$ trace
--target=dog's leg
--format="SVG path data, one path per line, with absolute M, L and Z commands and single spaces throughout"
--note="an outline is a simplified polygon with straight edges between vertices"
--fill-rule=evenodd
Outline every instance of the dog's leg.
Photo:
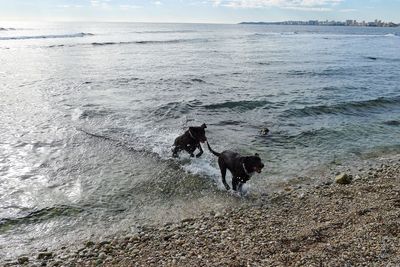
M 194 152 L 193 154 L 194 150 L 195 152 L 196 146 L 193 146 L 188 144 L 185 148 L 185 150 L 189 153 L 190 157 L 194 157 Z
M 234 191 L 237 191 L 238 189 L 239 179 L 236 177 L 232 177 L 232 187 Z
M 220 169 L 222 177 L 222 181 L 226 189 L 226 190 L 230 190 L 230 188 L 226 181 L 226 173 L 227 167 L 226 167 L 224 162 L 223 159 L 219 158 L 218 161 L 218 162 Z
M 178 156 L 179 148 L 176 146 L 175 146 L 172 152 L 173 152 L 172 157 L 177 158 Z
M 200 144 L 200 142 L 197 147 L 200 151 L 196 156 L 196 158 L 198 158 L 203 154 L 203 150 Z
M 244 184 L 245 183 L 239 182 L 238 191 L 242 197 L 244 194 L 243 190 L 242 192 L 243 188 Z

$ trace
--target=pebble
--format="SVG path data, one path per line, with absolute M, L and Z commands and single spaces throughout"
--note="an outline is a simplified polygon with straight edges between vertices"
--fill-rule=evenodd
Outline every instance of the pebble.
M 342 173 L 338 175 L 335 178 L 335 182 L 339 184 L 350 184 L 352 179 L 351 180 L 351 176 L 345 173 Z
M 48 259 L 53 257 L 53 253 L 51 252 L 40 252 L 37 257 L 37 259 Z

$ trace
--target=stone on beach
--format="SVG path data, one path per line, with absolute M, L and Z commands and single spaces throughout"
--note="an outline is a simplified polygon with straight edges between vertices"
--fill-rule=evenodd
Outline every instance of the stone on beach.
M 351 176 L 345 173 L 340 173 L 342 174 L 337 175 L 335 178 L 336 183 L 341 184 L 350 184 L 352 180 Z
M 37 257 L 37 259 L 47 259 L 52 258 L 53 254 L 52 252 L 40 252 Z

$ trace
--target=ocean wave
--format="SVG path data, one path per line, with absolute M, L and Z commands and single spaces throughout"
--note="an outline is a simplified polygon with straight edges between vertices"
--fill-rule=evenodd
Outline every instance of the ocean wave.
M 400 37 L 400 33 L 390 33 L 383 36 L 387 37 Z
M 138 44 L 166 44 L 183 43 L 188 42 L 186 43 L 195 42 L 204 42 L 209 40 L 207 39 L 195 38 L 197 39 L 182 39 L 162 40 L 152 40 L 136 41 L 116 42 L 95 42 L 91 43 L 91 45 L 96 46 L 118 45 Z
M 316 116 L 328 114 L 358 115 L 363 114 L 367 110 L 379 108 L 387 108 L 395 105 L 396 106 L 400 104 L 400 96 L 390 98 L 386 98 L 382 97 L 375 99 L 363 101 L 357 101 L 340 103 L 335 105 L 323 105 L 306 107 L 299 109 L 291 109 L 284 112 L 281 116 L 288 117 L 299 117 Z
M 278 32 L 269 32 L 267 33 L 257 33 L 246 35 L 251 38 L 253 37 L 256 38 L 260 38 L 274 36 L 278 36 L 282 34 Z
M 379 60 L 381 60 L 391 62 L 396 62 L 400 61 L 400 58 L 390 58 L 378 57 L 366 56 L 363 58 L 374 61 Z
M 328 76 L 345 75 L 349 75 L 349 71 L 347 69 L 343 68 L 328 68 L 330 69 L 325 69 L 321 71 L 307 70 L 292 70 L 281 74 L 285 74 L 288 76 Z
M 195 39 L 184 39 L 162 40 L 154 40 L 136 41 L 132 41 L 110 42 L 98 42 L 86 43 L 82 43 L 67 45 L 63 44 L 46 46 L 48 48 L 56 48 L 67 47 L 88 46 L 88 45 L 95 46 L 105 46 L 130 45 L 135 44 L 139 45 L 152 44 L 172 44 L 177 43 L 206 42 L 209 40 L 207 39 L 197 38 Z
M 47 46 L 50 48 L 60 47 L 64 47 L 66 45 L 61 44 L 59 45 L 53 45 Z
M 36 39 L 46 39 L 65 38 L 76 38 L 88 36 L 92 36 L 95 34 L 90 33 L 86 33 L 80 32 L 82 33 L 69 34 L 51 35 L 46 35 L 28 36 L 16 36 L 4 37 L 0 37 L 0 40 L 17 40 Z
M 222 120 L 224 121 L 219 121 L 218 124 L 220 126 L 225 126 L 230 125 L 239 126 L 245 123 L 244 121 L 232 120 Z
M 214 104 L 206 105 L 202 106 L 203 108 L 208 109 L 236 109 L 244 111 L 246 110 L 250 110 L 267 106 L 268 105 L 275 104 L 273 103 L 268 101 L 262 100 L 258 100 L 260 101 L 230 101 Z
M 140 78 L 134 77 L 122 77 L 115 79 L 111 79 L 110 82 L 121 85 L 129 84 L 133 82 L 136 82 L 141 79 Z
M 258 62 L 255 64 L 260 65 L 265 65 L 266 66 L 271 65 L 271 62 Z
M 299 133 L 295 135 L 292 135 L 286 136 L 287 141 L 292 142 L 303 144 L 305 145 L 307 144 L 303 141 L 305 140 L 310 141 L 310 139 L 315 138 L 322 138 L 327 140 L 329 136 L 332 140 L 336 140 L 342 136 L 343 136 L 344 129 L 335 129 L 322 127 L 318 129 L 304 130 Z
M 70 216 L 82 212 L 83 210 L 82 208 L 64 205 L 59 206 L 51 207 L 38 210 L 31 212 L 16 218 L 4 218 L 0 219 L 0 233 L 10 228 L 10 226 L 21 224 L 37 223 L 42 221 L 46 221 L 53 218 L 61 216 Z
M 156 30 L 152 31 L 135 31 L 132 33 L 145 34 L 155 34 L 172 33 L 191 33 L 196 32 L 198 31 L 190 30 Z
M 189 81 L 200 83 L 207 83 L 202 79 L 198 78 L 194 78 Z
M 14 28 L 6 28 L 0 27 L 0 31 L 12 31 L 17 29 Z
M 79 114 L 79 119 L 91 119 L 101 117 L 106 117 L 111 115 L 112 113 L 112 111 L 107 109 L 97 108 L 92 108 L 94 109 L 89 109 L 81 111 L 80 116 Z
M 130 129 L 128 139 L 122 138 L 121 134 L 121 130 L 111 133 L 110 130 L 98 132 L 98 129 L 91 133 L 91 130 L 77 129 L 91 137 L 110 142 L 121 148 L 128 150 L 133 153 L 140 153 L 140 157 L 150 157 L 158 161 L 167 163 L 168 168 L 179 171 L 182 174 L 180 170 L 182 170 L 186 173 L 211 177 L 218 177 L 219 170 L 211 163 L 215 160 L 212 155 L 206 153 L 199 159 L 192 161 L 187 153 L 181 153 L 180 158 L 171 160 L 171 146 L 175 138 L 184 132 L 187 127 L 176 127 L 176 125 L 172 128 L 168 129 L 155 126 L 149 127 L 148 123 L 138 123 L 134 128 Z M 179 108 L 179 102 L 171 102 L 159 107 L 159 111 L 169 107 L 175 107 Z M 193 104 L 198 104 L 198 100 L 188 101 Z M 147 187 L 149 186 L 147 180 L 143 186 Z M 188 107 L 188 103 L 180 105 Z M 142 185 L 135 186 L 140 189 Z
M 113 45 L 120 44 L 129 43 L 127 42 L 100 42 L 102 43 L 98 42 L 94 42 L 90 44 L 94 46 L 98 46 Z
M 194 101 L 184 102 L 171 102 L 161 105 L 157 107 L 151 112 L 149 113 L 148 117 L 150 117 L 154 118 L 158 120 L 163 120 L 169 118 L 178 118 L 185 114 L 188 114 L 191 109 L 198 106 L 198 105 L 202 103 L 197 100 L 192 100 Z

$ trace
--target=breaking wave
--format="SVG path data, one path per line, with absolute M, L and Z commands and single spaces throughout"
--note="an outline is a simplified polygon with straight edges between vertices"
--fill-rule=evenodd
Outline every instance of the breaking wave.
M 137 41 L 117 42 L 96 42 L 90 43 L 94 46 L 98 46 L 117 45 L 138 44 L 167 44 L 184 43 L 199 42 L 203 42 L 207 41 L 207 39 L 203 39 L 197 38 L 199 39 L 182 39 L 162 40 L 151 40 Z
M 286 111 L 283 115 L 289 117 L 300 117 L 315 116 L 329 114 L 359 115 L 364 112 L 369 110 L 383 108 L 388 108 L 394 106 L 400 105 L 400 95 L 395 97 L 389 98 L 382 97 L 375 99 L 363 101 L 357 101 L 340 103 L 335 105 L 326 105 L 312 106 L 306 107 L 299 109 L 291 109 Z
M 208 109 L 233 109 L 246 110 L 250 110 L 258 108 L 265 107 L 268 105 L 275 104 L 268 101 L 261 100 L 259 101 L 230 101 L 214 104 L 207 105 L 203 106 L 203 108 Z
M 86 33 L 80 32 L 82 33 L 69 34 L 51 35 L 45 35 L 27 36 L 16 36 L 4 37 L 0 37 L 0 40 L 17 40 L 36 39 L 46 39 L 65 38 L 78 38 L 87 36 L 91 36 L 95 35 L 91 33 Z
M 82 208 L 65 205 L 59 205 L 61 206 L 50 207 L 33 211 L 19 217 L 15 218 L 6 218 L 0 219 L 0 233 L 7 230 L 10 226 L 20 224 L 24 224 L 35 223 L 49 220 L 49 219 L 61 216 L 70 216 L 82 212 L 83 210 Z
M 132 33 L 143 34 L 155 34 L 172 33 L 191 33 L 196 32 L 198 31 L 190 30 L 157 30 L 153 31 L 136 31 Z

